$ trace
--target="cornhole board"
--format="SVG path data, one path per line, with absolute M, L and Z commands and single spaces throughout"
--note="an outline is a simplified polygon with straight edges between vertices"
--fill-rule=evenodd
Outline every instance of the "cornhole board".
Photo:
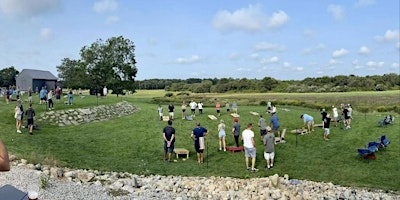
M 290 131 L 292 132 L 290 133 L 298 134 L 302 134 L 303 135 L 307 133 L 307 130 L 305 129 L 295 129 Z
M 175 153 L 177 158 L 179 158 L 179 155 L 186 155 L 187 160 L 189 157 L 189 150 L 182 148 L 174 148 L 174 153 Z
M 275 141 L 276 143 L 280 143 L 281 142 L 281 138 L 285 138 L 286 130 L 287 129 L 283 129 L 283 131 L 281 133 L 281 137 L 275 137 Z
M 235 113 L 231 113 L 231 116 L 236 118 L 240 117 L 240 115 Z
M 250 114 L 257 116 L 259 116 L 259 113 L 251 111 Z
M 237 147 L 228 146 L 227 148 L 226 146 L 226 150 L 231 151 L 233 153 L 237 151 L 241 151 L 241 153 L 244 149 L 243 146 Z
M 7 184 L 0 188 L 0 199 L 3 200 L 27 200 L 28 198 L 28 194 L 18 189 L 11 185 L 9 185 Z
M 169 116 L 163 116 L 162 119 L 163 117 L 163 121 L 169 121 Z
M 212 120 L 218 120 L 216 119 L 218 118 L 213 115 L 208 115 L 208 118 Z
M 323 126 L 322 122 L 321 124 L 314 124 L 314 127 L 322 127 Z

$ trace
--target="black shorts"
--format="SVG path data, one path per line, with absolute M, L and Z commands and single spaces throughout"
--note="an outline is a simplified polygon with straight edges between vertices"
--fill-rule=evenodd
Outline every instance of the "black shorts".
M 220 113 L 220 110 L 217 110 L 217 113 Z
M 262 136 L 266 135 L 267 131 L 265 130 L 261 130 L 260 128 L 260 135 Z
M 195 144 L 195 149 L 197 153 L 203 153 L 204 151 L 204 149 L 200 149 L 200 145 Z
M 28 125 L 29 127 L 29 125 L 33 125 L 34 124 L 33 119 L 34 118 L 30 119 L 27 119 Z
M 60 99 L 60 95 L 56 95 L 56 99 Z

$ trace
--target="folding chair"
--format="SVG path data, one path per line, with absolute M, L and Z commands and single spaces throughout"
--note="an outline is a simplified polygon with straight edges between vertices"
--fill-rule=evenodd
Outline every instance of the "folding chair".
M 382 135 L 379 139 L 380 139 L 380 146 L 382 149 L 386 149 L 386 148 L 390 143 L 390 142 L 386 137 L 386 135 Z
M 379 150 L 378 149 L 380 145 L 380 143 L 378 142 L 372 141 L 374 142 L 369 142 L 367 146 L 367 149 L 371 151 L 371 152 L 375 152 Z
M 358 155 L 363 158 L 366 159 L 375 160 L 376 157 L 375 156 L 374 152 L 372 152 L 368 149 L 358 149 Z

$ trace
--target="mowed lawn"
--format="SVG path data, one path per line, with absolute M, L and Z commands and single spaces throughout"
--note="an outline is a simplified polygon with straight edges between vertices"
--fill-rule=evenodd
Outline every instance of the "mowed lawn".
M 330 141 L 323 141 L 323 129 L 317 127 L 313 133 L 304 136 L 292 134 L 290 130 L 302 127 L 303 123 L 299 115 L 306 113 L 314 116 L 316 123 L 321 123 L 320 111 L 316 109 L 277 105 L 281 128 L 287 130 L 285 144 L 277 144 L 274 170 L 264 170 L 263 146 L 259 136 L 259 129 L 256 125 L 259 117 L 250 114 L 251 110 L 260 113 L 269 121 L 265 106 L 254 104 L 244 105 L 240 103 L 247 97 L 254 98 L 259 94 L 231 94 L 225 95 L 211 94 L 203 95 L 207 102 L 220 101 L 224 106 L 225 99 L 239 99 L 239 121 L 243 130 L 248 123 L 253 123 L 257 148 L 257 167 L 261 170 L 255 174 L 245 170 L 244 153 L 240 152 L 236 153 L 218 151 L 218 136 L 217 129 L 218 121 L 209 120 L 207 115 L 216 114 L 214 106 L 210 103 L 205 106 L 203 115 L 197 115 L 193 121 L 181 120 L 180 103 L 175 103 L 175 119 L 173 125 L 177 130 L 175 147 L 185 148 L 190 151 L 190 158 L 184 161 L 182 156 L 173 163 L 167 163 L 162 160 L 163 145 L 162 130 L 166 123 L 158 119 L 157 104 L 152 98 L 165 96 L 165 91 L 139 91 L 135 94 L 117 97 L 113 95 L 103 98 L 88 96 L 82 99 L 75 97 L 73 105 L 55 104 L 56 110 L 95 106 L 114 103 L 125 100 L 140 108 L 140 111 L 132 115 L 108 121 L 75 126 L 59 127 L 37 122 L 41 129 L 36 131 L 33 136 L 28 135 L 25 128 L 21 134 L 16 133 L 13 115 L 14 102 L 7 105 L 4 101 L 0 101 L 0 136 L 10 152 L 33 163 L 51 164 L 70 168 L 93 169 L 104 171 L 117 171 L 148 175 L 152 174 L 192 176 L 226 176 L 242 178 L 263 177 L 275 174 L 283 175 L 288 174 L 290 178 L 327 182 L 347 186 L 400 191 L 400 174 L 398 170 L 400 166 L 400 129 L 399 120 L 395 119 L 395 124 L 380 128 L 377 123 L 386 115 L 395 113 L 362 113 L 355 110 L 353 114 L 354 120 L 350 130 L 344 130 L 339 127 L 331 126 Z M 190 134 L 197 121 L 210 130 L 210 135 L 206 137 L 205 164 L 198 165 Z M 376 160 L 362 160 L 357 153 L 357 148 L 364 148 L 368 142 L 375 141 L 384 133 L 391 142 L 388 148 L 376 153 Z M 222 116 L 218 119 L 224 119 L 227 125 L 228 134 L 226 139 L 228 146 L 234 146 L 234 140 L 229 130 L 233 124 L 233 118 L 222 108 Z M 36 96 L 34 107 L 38 115 L 45 111 L 45 106 L 39 104 Z M 344 103 L 355 93 L 340 93 Z M 392 97 L 393 93 L 383 93 L 379 96 L 386 100 L 385 95 Z M 309 96 L 312 102 L 323 97 L 317 98 L 314 94 Z M 280 98 L 297 98 L 294 93 Z M 163 103 L 164 115 L 167 115 L 167 104 Z M 368 92 L 363 95 L 356 93 L 363 99 L 368 98 Z M 189 103 L 192 96 L 183 98 Z M 305 99 L 307 94 L 298 94 Z M 378 100 L 373 106 L 381 104 Z M 25 102 L 24 109 L 29 106 Z

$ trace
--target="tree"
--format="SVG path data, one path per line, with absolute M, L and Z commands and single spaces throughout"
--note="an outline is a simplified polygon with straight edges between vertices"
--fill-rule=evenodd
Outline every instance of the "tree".
M 3 87 L 7 87 L 11 85 L 16 85 L 16 77 L 19 73 L 12 65 L 11 67 L 0 70 L 0 86 Z
M 84 46 L 81 50 L 81 61 L 87 73 L 89 82 L 89 87 L 92 89 L 98 89 L 106 86 L 117 94 L 121 94 L 124 89 L 128 91 L 135 92 L 135 88 L 134 79 L 137 73 L 136 63 L 134 51 L 135 51 L 135 45 L 128 39 L 118 36 L 120 37 L 113 37 L 104 42 L 100 39 L 98 40 L 90 46 Z
M 59 72 L 58 76 L 60 79 L 64 87 L 73 88 L 88 88 L 88 85 L 86 77 L 87 75 L 85 69 L 85 68 L 79 60 L 72 60 L 68 58 L 64 58 L 61 65 L 56 67 L 58 72 Z

